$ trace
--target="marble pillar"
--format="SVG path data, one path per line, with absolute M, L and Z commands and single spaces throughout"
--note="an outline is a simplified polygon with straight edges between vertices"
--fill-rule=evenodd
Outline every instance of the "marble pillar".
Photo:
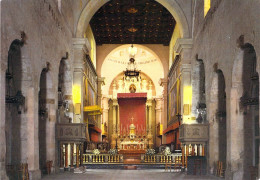
M 164 87 L 163 88 L 162 99 L 161 105 L 162 113 L 162 117 L 161 115 L 162 120 L 161 122 L 163 125 L 163 129 L 164 131 L 167 127 L 167 92 L 168 82 L 167 78 L 161 78 L 159 82 L 160 86 Z M 162 144 L 165 144 L 166 142 L 166 137 L 163 133 L 162 138 Z
M 155 111 L 156 113 L 156 128 L 158 124 L 161 125 L 162 123 L 162 98 L 157 98 L 155 99 L 156 103 Z M 159 147 L 161 145 L 162 139 L 157 137 L 156 140 L 156 147 Z M 155 135 L 158 136 L 158 134 Z
M 113 124 L 112 128 L 113 126 L 112 140 L 111 144 L 112 148 L 115 148 L 116 144 L 117 134 L 117 118 L 118 114 L 117 116 L 118 103 L 116 99 L 114 99 L 113 102 Z
M 105 78 L 103 77 L 99 78 L 101 77 L 98 78 L 97 97 L 98 95 L 97 100 L 97 106 L 98 104 L 101 108 L 102 104 L 102 86 L 106 83 L 104 82 Z M 102 129 L 101 128 L 102 120 L 101 121 L 101 116 L 99 116 L 101 115 L 97 116 L 98 128 Z M 99 142 L 102 142 L 102 134 L 99 134 Z
M 84 121 L 83 111 L 84 95 L 84 90 L 85 86 L 84 81 L 84 60 L 87 52 L 88 54 L 90 47 L 88 40 L 85 38 L 76 38 L 74 39 L 73 40 L 73 48 L 74 52 L 73 56 L 74 60 L 73 83 L 73 91 L 79 91 L 78 94 L 80 95 L 80 99 L 76 100 L 79 102 L 73 102 L 74 104 L 74 109 L 75 107 L 75 103 L 80 104 L 80 112 L 79 114 L 75 114 L 75 108 L 74 111 L 74 117 L 73 122 L 78 123 L 83 123 Z
M 147 103 L 146 104 L 148 113 L 147 114 L 147 122 L 148 120 L 147 125 L 148 134 L 147 137 L 149 140 L 149 147 L 152 148 L 153 146 L 153 140 L 152 125 L 152 100 L 147 100 Z

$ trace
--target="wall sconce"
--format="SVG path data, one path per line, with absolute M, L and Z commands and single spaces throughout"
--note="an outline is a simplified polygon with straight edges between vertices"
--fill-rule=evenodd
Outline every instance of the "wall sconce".
M 7 95 L 5 99 L 5 102 L 8 104 L 16 104 L 17 106 L 18 114 L 21 114 L 22 106 L 24 105 L 25 101 L 25 97 L 23 96 L 21 91 L 17 91 L 17 94 L 15 96 L 11 96 Z

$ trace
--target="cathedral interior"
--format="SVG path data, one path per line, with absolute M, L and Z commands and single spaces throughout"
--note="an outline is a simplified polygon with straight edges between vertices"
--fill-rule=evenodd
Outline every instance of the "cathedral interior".
M 260 67 L 258 63 L 260 55 L 260 4 L 258 0 L 0 0 L 0 17 L 1 21 L 0 36 L 1 41 L 0 74 L 0 179 L 7 180 L 28 179 L 37 180 L 64 174 L 72 179 L 77 179 L 74 174 L 83 174 L 85 178 L 103 179 L 90 173 L 92 168 L 108 174 L 115 169 L 136 174 L 138 169 L 149 169 L 163 179 L 173 178 L 178 174 L 183 177 L 237 180 L 254 180 L 260 178 L 259 155 L 259 77 Z M 166 177 L 163 171 L 173 170 Z M 126 179 L 127 176 L 117 179 Z

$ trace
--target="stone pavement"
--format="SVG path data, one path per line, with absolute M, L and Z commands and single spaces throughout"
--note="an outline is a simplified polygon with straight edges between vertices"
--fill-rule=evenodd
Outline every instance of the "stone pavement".
M 165 172 L 165 170 L 160 169 L 138 170 L 122 170 L 102 169 L 87 169 L 87 172 L 83 174 L 75 174 L 71 172 L 67 172 L 56 174 L 51 175 L 47 175 L 42 178 L 45 180 L 87 180 L 102 180 L 100 179 L 109 180 L 160 180 L 158 179 L 167 180 L 177 180 L 181 179 L 190 180 L 196 179 L 203 180 L 216 180 L 221 179 L 211 176 L 189 176 L 184 173 L 174 172 Z

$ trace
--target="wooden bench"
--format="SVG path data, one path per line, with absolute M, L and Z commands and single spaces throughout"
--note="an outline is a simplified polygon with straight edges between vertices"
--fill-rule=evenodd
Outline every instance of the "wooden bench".
M 169 168 L 171 173 L 172 163 L 173 162 L 166 162 L 165 167 L 165 171 L 168 171 Z
M 225 169 L 223 165 L 223 162 L 219 161 L 217 161 L 217 165 L 216 176 L 221 177 L 223 178 L 225 175 Z
M 46 164 L 46 169 L 48 176 L 49 174 L 50 176 L 51 172 L 53 165 L 53 161 L 47 161 Z

